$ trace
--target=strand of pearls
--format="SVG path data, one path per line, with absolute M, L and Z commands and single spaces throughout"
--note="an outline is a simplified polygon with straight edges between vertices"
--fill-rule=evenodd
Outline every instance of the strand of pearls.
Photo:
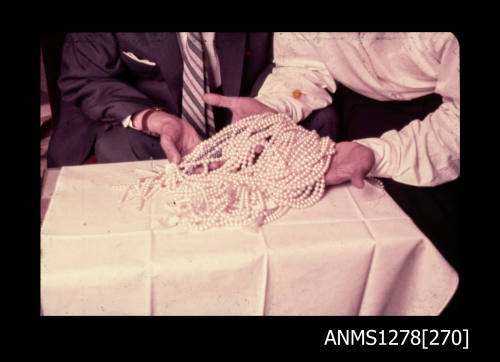
M 319 201 L 325 190 L 324 174 L 329 166 L 331 158 L 335 151 L 333 141 L 327 137 L 320 138 L 315 131 L 309 131 L 297 125 L 287 115 L 267 113 L 245 118 L 228 126 L 200 144 L 178 165 L 168 163 L 163 171 L 156 171 L 154 176 L 144 177 L 128 188 L 123 200 L 139 199 L 141 209 L 146 201 L 161 189 L 165 202 L 166 213 L 174 215 L 176 222 L 184 223 L 197 230 L 203 230 L 214 227 L 250 225 L 259 226 L 281 217 L 291 208 L 306 208 Z M 223 163 L 217 169 L 209 169 L 212 162 Z M 262 146 L 262 153 L 255 153 L 257 146 Z
M 371 184 L 377 188 L 382 189 L 380 190 L 385 190 L 384 184 L 383 183 L 380 179 L 373 177 L 369 177 L 365 180 L 367 181 Z

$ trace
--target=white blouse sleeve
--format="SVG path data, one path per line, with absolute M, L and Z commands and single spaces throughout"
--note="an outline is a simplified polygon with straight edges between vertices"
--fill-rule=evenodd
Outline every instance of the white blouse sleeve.
M 429 114 L 422 120 L 414 120 L 398 132 L 394 130 L 386 132 L 379 138 L 371 138 L 361 139 L 355 141 L 372 149 L 375 155 L 375 164 L 369 175 L 379 177 L 391 178 L 402 183 L 419 186 L 435 186 L 458 178 L 460 174 L 460 81 L 459 46 L 456 38 L 451 33 L 448 38 L 441 41 L 435 40 L 433 50 L 439 64 L 435 92 L 443 97 L 443 102 L 437 110 Z
M 335 82 L 317 52 L 313 33 L 283 33 L 277 32 L 274 36 L 274 59 L 275 67 L 272 72 L 266 79 L 258 94 L 256 99 L 279 112 L 288 114 L 294 121 L 299 122 L 304 119 L 314 110 L 325 107 L 331 103 L 332 99 L 327 90 L 333 93 L 336 89 Z

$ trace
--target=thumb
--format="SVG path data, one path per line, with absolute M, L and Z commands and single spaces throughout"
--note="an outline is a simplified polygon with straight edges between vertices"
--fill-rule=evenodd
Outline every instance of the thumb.
M 235 105 L 235 101 L 238 97 L 231 97 L 219 95 L 220 94 L 206 93 L 208 94 L 204 94 L 203 98 L 206 103 L 217 107 L 222 107 L 232 109 Z
M 180 163 L 181 157 L 179 152 L 177 148 L 173 142 L 169 137 L 162 137 L 161 141 L 161 145 L 163 149 L 166 154 L 168 160 L 173 163 L 178 164 Z
M 359 171 L 359 172 L 354 173 L 352 177 L 351 178 L 351 184 L 355 187 L 359 189 L 362 189 L 364 186 L 364 177 L 363 172 Z

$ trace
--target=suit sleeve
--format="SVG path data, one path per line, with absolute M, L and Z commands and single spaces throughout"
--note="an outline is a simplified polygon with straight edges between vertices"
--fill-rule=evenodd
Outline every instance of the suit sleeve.
M 69 33 L 66 38 L 63 50 L 59 87 L 63 101 L 74 103 L 79 106 L 85 115 L 94 120 L 113 122 L 121 122 L 129 115 L 146 108 L 155 106 L 154 102 L 126 81 L 126 69 L 120 58 L 120 51 L 116 39 L 112 33 Z

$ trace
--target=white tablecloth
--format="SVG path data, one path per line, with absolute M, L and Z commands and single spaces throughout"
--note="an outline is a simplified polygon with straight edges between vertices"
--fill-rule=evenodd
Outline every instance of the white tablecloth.
M 149 170 L 153 161 L 62 167 L 41 231 L 41 302 L 44 315 L 438 315 L 457 289 L 458 275 L 432 244 L 384 191 L 368 184 L 361 190 L 346 184 L 329 188 L 322 200 L 311 208 L 291 211 L 280 219 L 257 230 L 238 228 L 213 229 L 205 232 L 190 232 L 160 226 L 161 202 L 149 201 L 141 212 L 133 204 L 121 202 L 123 192 L 111 186 L 134 181 L 138 176 L 136 169 Z M 155 165 L 162 165 L 165 161 L 155 161 Z

